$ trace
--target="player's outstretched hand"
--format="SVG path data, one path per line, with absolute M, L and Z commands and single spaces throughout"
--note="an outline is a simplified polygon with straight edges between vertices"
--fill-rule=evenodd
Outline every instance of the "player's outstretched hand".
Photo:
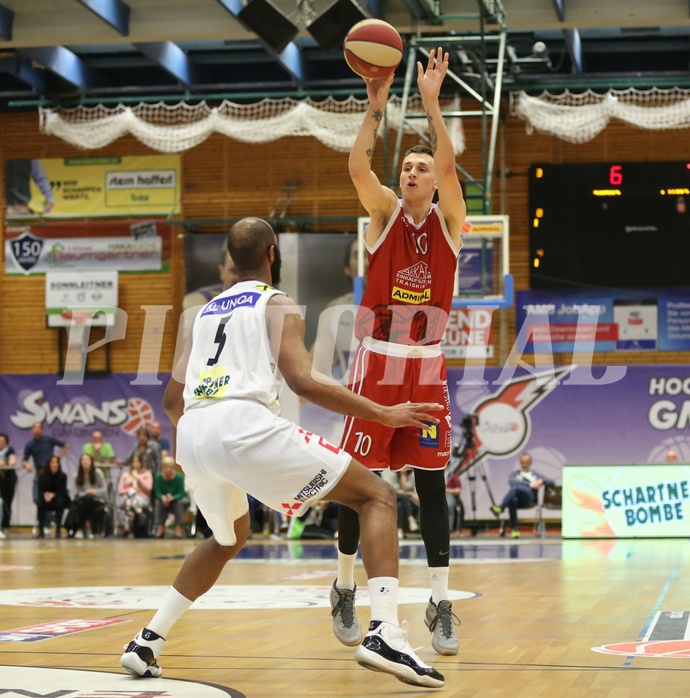
M 434 49 L 430 51 L 426 69 L 420 61 L 417 62 L 418 74 L 417 83 L 423 100 L 426 98 L 438 98 L 440 90 L 448 69 L 449 61 L 449 54 L 439 47 L 438 50 Z
M 407 426 L 415 426 L 421 428 L 428 427 L 429 424 L 437 424 L 441 421 L 429 413 L 444 410 L 443 406 L 437 403 L 411 403 L 407 402 L 387 407 L 381 407 L 382 413 L 379 421 L 383 424 L 390 427 L 397 428 Z

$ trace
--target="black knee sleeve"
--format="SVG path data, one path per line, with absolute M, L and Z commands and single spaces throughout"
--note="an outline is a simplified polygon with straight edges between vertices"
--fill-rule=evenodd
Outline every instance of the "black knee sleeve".
M 449 567 L 450 532 L 449 527 L 448 507 L 445 492 L 445 472 L 440 470 L 428 471 L 415 469 L 415 487 L 419 498 L 420 518 L 420 532 L 425 545 L 427 560 L 429 567 Z
M 344 505 L 339 505 L 338 516 L 338 550 L 344 554 L 353 555 L 357 553 L 360 537 L 360 526 L 358 513 Z

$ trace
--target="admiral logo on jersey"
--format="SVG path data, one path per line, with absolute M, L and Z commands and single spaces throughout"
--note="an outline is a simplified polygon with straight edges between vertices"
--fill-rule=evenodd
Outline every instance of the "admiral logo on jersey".
M 427 264 L 423 262 L 419 262 L 411 266 L 396 273 L 395 284 L 391 291 L 391 296 L 392 300 L 405 303 L 418 304 L 428 303 L 431 298 L 431 275 Z
M 243 306 L 254 307 L 262 296 L 258 293 L 251 293 L 251 292 L 223 298 L 219 300 L 212 300 L 205 306 L 201 313 L 201 317 L 212 315 L 223 315 L 231 313 L 235 308 Z
M 198 398 L 215 399 L 223 398 L 231 377 L 220 367 L 215 366 L 211 371 L 200 374 L 200 383 L 194 390 L 194 396 Z

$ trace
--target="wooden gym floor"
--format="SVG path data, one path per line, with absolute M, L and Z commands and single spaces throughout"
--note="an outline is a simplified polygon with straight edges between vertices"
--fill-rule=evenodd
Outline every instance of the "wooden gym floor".
M 162 593 L 174 578 L 184 556 L 198 543 L 192 540 L 37 540 L 15 535 L 0 543 L 0 695 L 61 696 L 225 696 L 264 698 L 283 696 L 410 696 L 426 692 L 356 666 L 352 649 L 340 645 L 331 634 L 327 597 L 337 567 L 333 542 L 278 542 L 252 539 L 239 558 L 229 563 L 208 606 L 188 611 L 172 630 L 162 657 L 163 679 L 137 679 L 124 675 L 117 662 L 123 645 L 150 619 Z M 446 688 L 432 692 L 444 697 L 523 698 L 574 696 L 617 698 L 687 696 L 690 691 L 690 632 L 687 628 L 690 605 L 690 546 L 688 540 L 564 541 L 553 535 L 542 541 L 525 533 L 517 543 L 492 536 L 453 539 L 451 555 L 451 587 L 455 593 L 454 609 L 461 619 L 461 648 L 458 657 L 439 657 L 433 652 L 422 619 L 429 585 L 421 541 L 402 542 L 400 576 L 406 602 L 401 607 L 401 619 L 408 620 L 411 642 L 422 658 L 446 675 Z M 369 610 L 364 593 L 358 597 L 359 618 L 366 623 Z M 74 680 L 86 675 L 85 691 L 76 690 Z M 366 590 L 364 570 L 359 565 L 356 580 Z M 81 674 L 48 670 L 82 670 Z M 607 645 L 609 653 L 592 651 Z

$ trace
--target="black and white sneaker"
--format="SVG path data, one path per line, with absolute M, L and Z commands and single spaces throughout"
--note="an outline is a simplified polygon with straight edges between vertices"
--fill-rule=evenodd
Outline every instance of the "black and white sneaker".
M 355 654 L 355 659 L 361 666 L 373 670 L 391 674 L 402 682 L 413 685 L 430 688 L 440 688 L 444 686 L 445 678 L 439 672 L 425 664 L 418 658 L 407 640 L 406 627 L 399 627 L 383 621 L 371 621 L 367 634 Z
M 143 628 L 128 645 L 124 646 L 124 652 L 120 659 L 120 665 L 128 672 L 138 676 L 156 678 L 162 676 L 162 669 L 157 663 L 157 659 L 164 647 L 165 640 L 153 631 Z

